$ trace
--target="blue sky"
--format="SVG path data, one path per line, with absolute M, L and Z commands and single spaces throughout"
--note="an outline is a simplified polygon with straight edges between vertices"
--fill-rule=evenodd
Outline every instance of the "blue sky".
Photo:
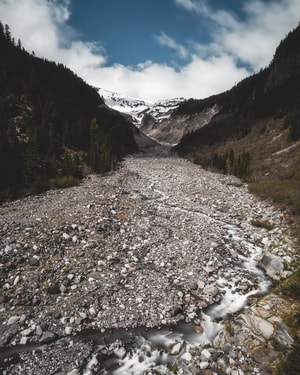
M 201 98 L 227 90 L 242 79 L 268 65 L 280 40 L 300 22 L 300 0 L 294 0 L 0 0 L 0 18 L 3 23 L 9 24 L 12 34 L 16 39 L 20 38 L 24 47 L 38 56 L 63 63 L 92 85 L 131 96 L 156 101 L 154 100 L 176 97 L 190 97 Z

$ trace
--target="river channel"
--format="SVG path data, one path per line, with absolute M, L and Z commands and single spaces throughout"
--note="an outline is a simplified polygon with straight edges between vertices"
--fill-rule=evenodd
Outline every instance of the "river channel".
M 4 298 L 0 306 L 2 343 L 0 351 L 0 368 L 4 374 L 66 374 L 70 375 L 115 374 L 210 374 L 217 373 L 236 374 L 265 373 L 249 358 L 242 345 L 234 351 L 227 346 L 216 347 L 215 340 L 225 328 L 227 320 L 253 303 L 270 288 L 272 281 L 265 273 L 261 259 L 270 248 L 278 248 L 278 254 L 287 248 L 282 236 L 287 227 L 283 216 L 265 202 L 260 202 L 248 192 L 247 186 L 234 177 L 211 173 L 187 161 L 166 153 L 162 154 L 140 154 L 127 158 L 117 170 L 105 176 L 89 176 L 78 186 L 63 190 L 57 190 L 0 206 L 1 244 L 1 279 Z M 272 223 L 273 229 L 269 230 L 253 225 L 257 221 Z M 291 253 L 283 253 L 287 260 Z M 21 301 L 21 294 L 27 302 Z

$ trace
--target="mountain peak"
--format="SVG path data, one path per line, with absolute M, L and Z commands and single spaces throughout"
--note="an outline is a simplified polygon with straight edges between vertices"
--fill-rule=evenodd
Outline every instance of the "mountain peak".
M 178 98 L 162 100 L 155 102 L 148 100 L 141 99 L 128 96 L 120 93 L 114 92 L 101 88 L 99 88 L 98 91 L 100 95 L 103 99 L 106 105 L 111 108 L 127 115 L 131 116 L 133 122 L 136 126 L 140 127 L 143 119 L 146 114 L 151 115 L 156 121 L 160 121 L 169 117 L 172 111 L 178 107 L 180 103 L 186 100 L 185 98 Z

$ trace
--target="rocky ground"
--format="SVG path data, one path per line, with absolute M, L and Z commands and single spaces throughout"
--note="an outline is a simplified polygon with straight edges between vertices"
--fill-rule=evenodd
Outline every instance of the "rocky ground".
M 268 203 L 257 201 L 236 178 L 212 173 L 175 156 L 142 154 L 127 158 L 117 171 L 105 176 L 89 176 L 78 186 L 62 190 L 57 190 L 5 204 L 0 206 L 0 368 L 4 374 L 79 374 L 87 363 L 93 350 L 93 342 L 76 340 L 79 334 L 91 329 L 104 333 L 111 329 L 143 327 L 173 327 L 180 321 L 192 322 L 201 331 L 201 313 L 213 304 L 221 302 L 226 292 L 250 295 L 252 291 L 259 290 L 261 279 L 240 270 L 243 258 L 259 257 L 261 266 L 274 279 L 287 276 L 289 267 L 296 259 L 291 241 L 286 234 L 288 227 L 283 214 L 275 211 Z M 205 361 L 200 349 L 178 363 L 178 367 L 189 368 L 190 373 L 223 374 L 268 373 L 269 369 L 253 359 L 247 357 L 247 348 L 234 341 L 230 356 L 229 337 L 225 341 L 226 329 L 217 338 L 223 354 L 206 353 Z M 259 315 L 260 321 L 251 318 L 251 314 L 257 316 L 267 307 L 263 306 L 251 313 L 244 313 L 243 327 L 247 327 L 247 337 L 254 335 L 257 342 L 266 346 L 280 323 L 285 331 L 285 344 L 289 345 L 289 337 L 281 320 Z M 269 223 L 271 230 L 258 227 L 256 223 Z M 245 340 L 245 329 L 239 329 L 240 340 Z M 97 366 L 93 367 L 84 373 L 96 373 Z M 259 322 L 262 331 L 253 333 Z M 187 365 L 179 365 L 183 360 Z

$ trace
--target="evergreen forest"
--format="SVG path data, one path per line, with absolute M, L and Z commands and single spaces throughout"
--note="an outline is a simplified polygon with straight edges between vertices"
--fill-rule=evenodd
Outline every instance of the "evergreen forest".
M 0 202 L 6 200 L 33 193 L 38 193 L 50 188 L 68 186 L 76 183 L 87 170 L 103 173 L 115 167 L 116 163 L 126 154 L 137 151 L 131 123 L 118 113 L 106 107 L 96 89 L 90 86 L 63 65 L 35 57 L 34 52 L 30 54 L 23 48 L 20 39 L 16 42 L 12 36 L 8 25 L 3 25 L 0 21 Z

